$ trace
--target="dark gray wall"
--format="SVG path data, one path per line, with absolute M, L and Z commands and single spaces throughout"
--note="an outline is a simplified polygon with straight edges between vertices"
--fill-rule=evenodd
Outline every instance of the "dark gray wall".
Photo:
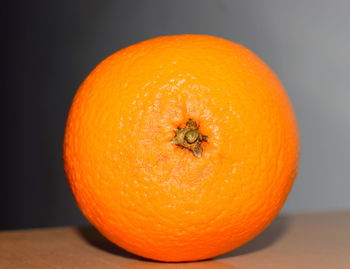
M 276 72 L 284 83 L 293 102 L 300 124 L 302 143 L 302 155 L 300 171 L 296 184 L 284 210 L 289 211 L 324 210 L 350 208 L 350 182 L 349 177 L 350 155 L 350 90 L 349 86 L 350 54 L 349 16 L 350 2 L 337 0 L 330 1 L 310 0 L 247 0 L 243 1 L 203 0 L 93 1 L 42 1 L 12 1 L 2 10 L 5 29 L 2 40 L 5 47 L 4 52 L 2 90 L 4 101 L 3 162 L 4 170 L 1 189 L 0 228 L 18 228 L 83 223 L 84 219 L 77 209 L 67 186 L 62 166 L 61 147 L 65 121 L 70 103 L 79 84 L 94 66 L 105 57 L 123 47 L 145 39 L 161 35 L 192 33 L 217 35 L 245 45 L 265 60 Z

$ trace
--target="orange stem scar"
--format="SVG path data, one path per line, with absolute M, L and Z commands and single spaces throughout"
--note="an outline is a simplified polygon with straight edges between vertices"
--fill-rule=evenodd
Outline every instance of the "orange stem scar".
M 194 119 L 189 119 L 186 124 L 184 128 L 178 127 L 174 130 L 175 132 L 175 136 L 172 141 L 173 143 L 181 148 L 189 150 L 193 155 L 197 157 L 201 157 L 203 152 L 201 145 L 204 142 L 208 142 L 208 137 L 204 135 L 201 134 L 199 130 L 199 126 Z

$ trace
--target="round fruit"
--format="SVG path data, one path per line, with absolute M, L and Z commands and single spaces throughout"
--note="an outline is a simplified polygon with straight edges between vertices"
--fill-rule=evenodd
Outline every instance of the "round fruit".
M 155 38 L 120 50 L 103 61 L 93 70 L 79 88 L 70 110 L 65 133 L 64 148 L 65 169 L 71 189 L 82 212 L 93 225 L 107 238 L 124 249 L 147 258 L 163 261 L 191 261 L 205 259 L 224 253 L 240 246 L 253 238 L 269 225 L 281 208 L 291 188 L 297 170 L 298 154 L 298 138 L 296 121 L 288 98 L 278 78 L 264 62 L 243 46 L 217 37 L 198 35 L 181 35 Z

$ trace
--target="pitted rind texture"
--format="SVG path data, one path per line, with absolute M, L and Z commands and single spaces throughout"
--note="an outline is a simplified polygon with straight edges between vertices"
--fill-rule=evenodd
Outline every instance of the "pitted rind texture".
M 254 54 L 240 45 L 215 37 L 196 35 L 182 35 L 156 38 L 126 48 L 110 56 L 97 66 L 82 84 L 75 97 L 69 113 L 64 142 L 64 154 L 65 168 L 71 189 L 81 210 L 90 222 L 108 239 L 129 251 L 150 259 L 166 261 L 186 261 L 206 259 L 226 252 L 243 244 L 261 232 L 276 217 L 290 190 L 297 170 L 298 154 L 298 137 L 296 123 L 291 105 L 281 83 L 268 66 Z M 199 158 L 171 143 L 175 128 L 185 124 L 190 117 L 200 125 L 201 132 L 210 138 L 209 143 L 203 143 L 203 155 Z

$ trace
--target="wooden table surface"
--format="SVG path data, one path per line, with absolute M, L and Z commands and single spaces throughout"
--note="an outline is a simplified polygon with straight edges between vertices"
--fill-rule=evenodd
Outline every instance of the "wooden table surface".
M 54 268 L 101 268 L 105 269 L 132 268 L 146 269 L 151 268 L 168 268 L 221 269 L 225 268 L 242 269 L 280 268 L 284 269 L 295 268 L 305 268 L 350 269 L 350 211 L 339 212 L 287 215 L 283 215 L 277 218 L 270 227 L 259 236 L 244 246 L 236 250 L 212 260 L 193 263 L 163 263 L 148 261 L 128 253 L 110 243 L 91 227 L 70 227 L 9 231 L 0 232 L 0 268 L 43 268 L 47 269 Z

